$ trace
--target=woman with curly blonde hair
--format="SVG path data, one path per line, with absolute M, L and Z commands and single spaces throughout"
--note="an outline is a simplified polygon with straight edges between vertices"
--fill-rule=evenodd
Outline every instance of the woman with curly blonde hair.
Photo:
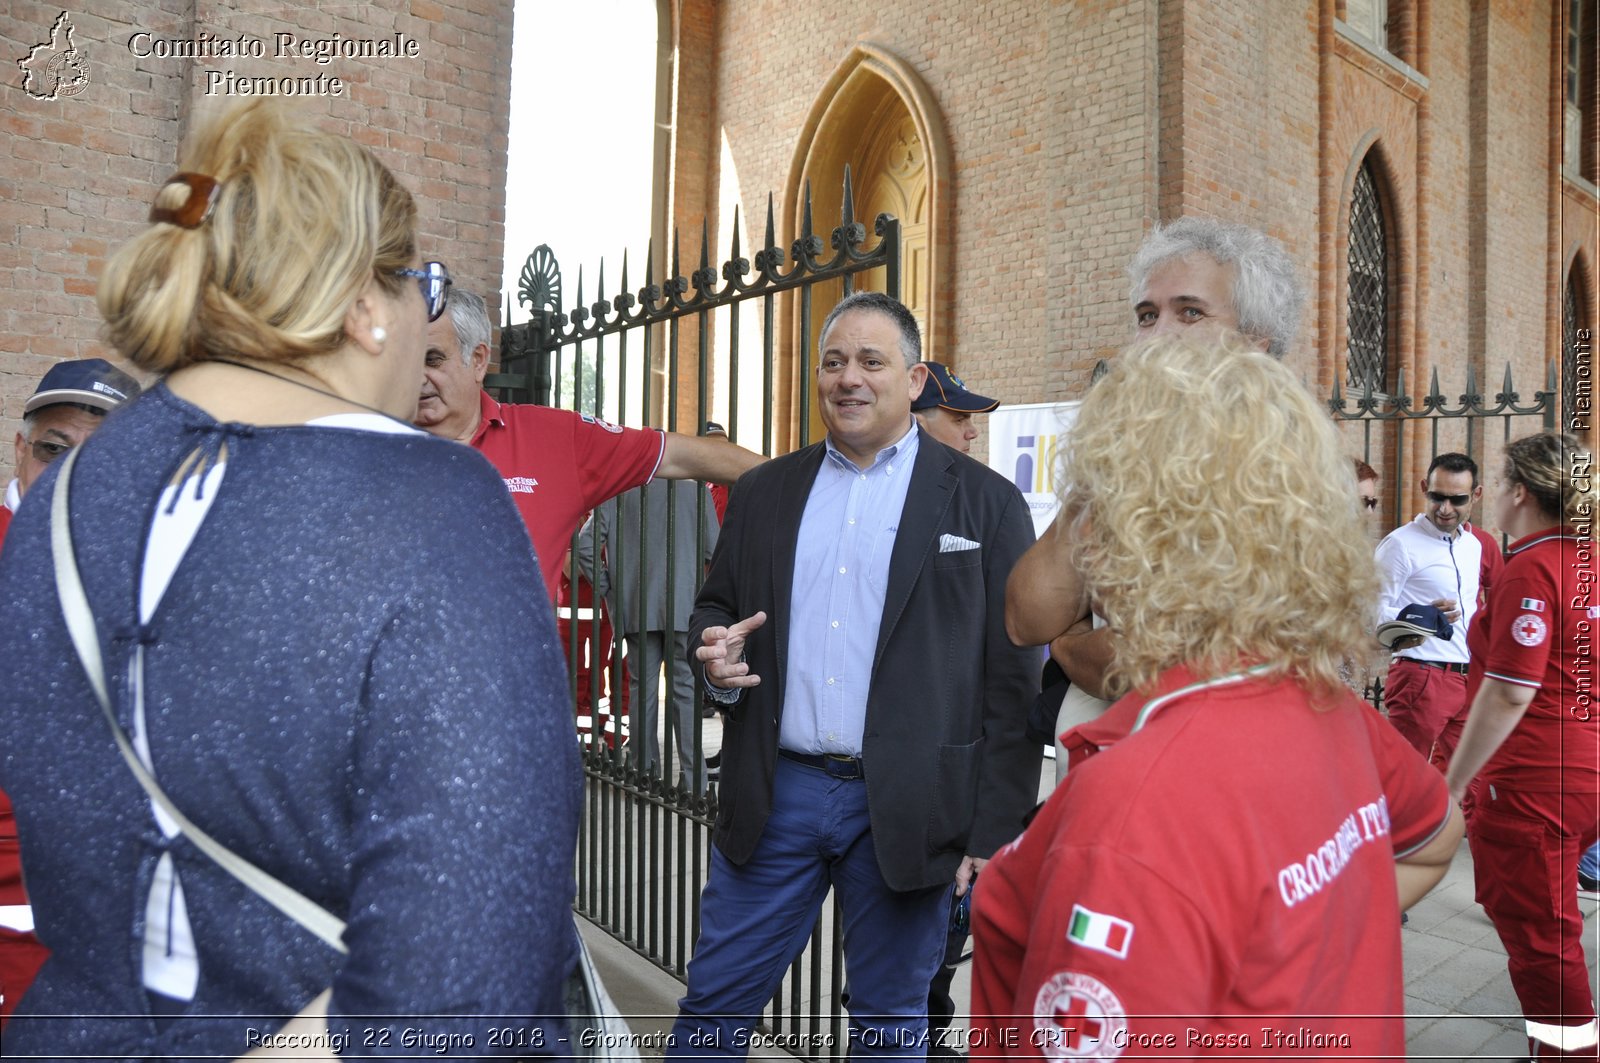
M 1064 507 L 1082 579 L 1114 634 L 1109 683 L 1124 696 L 1099 719 L 1063 736 L 1076 764 L 1025 834 L 986 866 L 974 903 L 974 1016 L 1001 1045 L 1006 1015 L 1032 1016 L 1019 1054 L 1082 1054 L 1097 1037 L 1105 1055 L 1157 1049 L 1163 1057 L 1336 1054 L 1397 1057 L 1405 1053 L 1399 915 L 1443 877 L 1461 828 L 1439 775 L 1339 681 L 1340 663 L 1363 646 L 1376 578 L 1354 498 L 1352 468 L 1327 417 L 1291 372 L 1234 336 L 1215 339 L 1166 338 L 1128 350 L 1086 398 L 1069 440 Z
M 1503 572 L 1468 633 L 1470 713 L 1446 777 L 1458 799 L 1472 785 L 1473 799 L 1468 835 L 1474 861 L 1476 894 L 1506 948 L 1510 977 L 1524 1014 L 1532 1057 L 1596 1059 L 1597 1022 L 1582 943 L 1586 931 L 1577 898 L 1579 856 L 1600 837 L 1600 711 L 1595 704 L 1594 641 L 1600 620 L 1593 533 L 1596 504 L 1592 453 L 1571 436 L 1543 432 L 1507 445 L 1496 522 L 1512 540 Z

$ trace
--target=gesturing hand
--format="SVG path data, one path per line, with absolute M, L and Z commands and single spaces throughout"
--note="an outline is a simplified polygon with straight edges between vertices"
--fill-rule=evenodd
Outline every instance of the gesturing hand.
M 748 635 L 766 623 L 767 616 L 763 610 L 753 615 L 728 627 L 716 626 L 706 628 L 702 633 L 703 645 L 695 650 L 696 658 L 704 664 L 706 677 L 712 685 L 727 688 L 749 688 L 761 683 L 759 675 L 752 674 L 744 660 L 744 648 Z

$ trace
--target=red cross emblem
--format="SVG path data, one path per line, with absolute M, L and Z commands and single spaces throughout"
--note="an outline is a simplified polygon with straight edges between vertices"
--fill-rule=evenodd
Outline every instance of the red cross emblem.
M 1122 1055 L 1125 1044 L 1120 1035 L 1127 1027 L 1126 1010 L 1113 990 L 1094 976 L 1076 971 L 1061 971 L 1045 982 L 1037 993 L 1034 1010 L 1035 1043 L 1044 1059 L 1057 1063 L 1083 1059 L 1111 1059 Z
M 1063 1047 L 1070 1051 L 1079 1049 L 1079 1036 L 1098 1043 L 1104 1025 L 1102 1020 L 1090 1017 L 1088 998 L 1078 994 L 1071 994 L 1068 1010 L 1063 1011 L 1058 1007 L 1055 1013 L 1055 1020 L 1061 1031 Z
M 1525 613 L 1515 619 L 1512 625 L 1512 633 L 1515 640 L 1520 644 L 1527 647 L 1537 646 L 1545 640 L 1547 633 L 1547 624 L 1543 618 L 1533 613 Z

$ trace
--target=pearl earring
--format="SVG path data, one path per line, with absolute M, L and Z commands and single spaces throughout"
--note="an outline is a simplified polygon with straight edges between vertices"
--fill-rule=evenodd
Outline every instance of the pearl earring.
M 379 345 L 386 341 L 387 335 L 386 330 L 380 326 L 374 326 L 372 329 L 372 335 L 374 339 Z

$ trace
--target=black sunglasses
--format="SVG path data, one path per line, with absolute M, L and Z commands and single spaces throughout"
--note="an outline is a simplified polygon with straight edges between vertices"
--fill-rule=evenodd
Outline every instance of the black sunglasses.
M 431 261 L 424 264 L 422 269 L 405 268 L 394 271 L 395 275 L 416 278 L 427 308 L 429 322 L 437 320 L 447 307 L 448 291 L 452 282 L 445 265 L 436 261 Z
M 42 440 L 31 442 L 30 447 L 34 459 L 42 464 L 49 464 L 72 449 L 74 445 Z
M 1433 491 L 1426 491 L 1425 495 L 1432 502 L 1436 504 L 1443 504 L 1447 502 L 1454 508 L 1460 508 L 1466 505 L 1471 499 L 1471 494 L 1448 495 Z

